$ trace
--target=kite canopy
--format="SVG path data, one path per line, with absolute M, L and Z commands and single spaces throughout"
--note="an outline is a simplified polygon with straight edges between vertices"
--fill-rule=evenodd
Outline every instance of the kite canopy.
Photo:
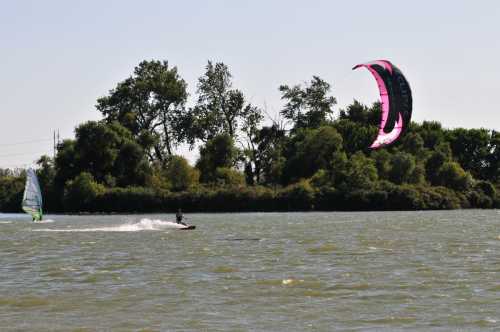
M 395 142 L 405 130 L 410 123 L 412 110 L 412 99 L 410 86 L 406 79 L 400 70 L 390 62 L 386 60 L 378 60 L 371 62 L 357 65 L 352 69 L 354 70 L 360 67 L 364 67 L 368 69 L 376 79 L 380 92 L 382 107 L 381 121 L 377 137 L 370 147 L 377 148 L 388 145 Z

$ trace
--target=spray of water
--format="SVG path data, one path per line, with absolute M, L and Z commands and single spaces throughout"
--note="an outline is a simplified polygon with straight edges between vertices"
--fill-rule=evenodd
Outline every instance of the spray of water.
M 165 221 L 154 219 L 143 218 L 138 222 L 134 222 L 111 226 L 104 227 L 88 228 L 62 229 L 33 229 L 33 231 L 48 232 L 126 232 L 149 231 L 159 231 L 169 229 L 177 229 L 182 228 L 185 226 L 169 221 Z

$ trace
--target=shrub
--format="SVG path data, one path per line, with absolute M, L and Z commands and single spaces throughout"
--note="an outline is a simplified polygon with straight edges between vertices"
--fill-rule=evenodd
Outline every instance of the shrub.
M 169 161 L 166 170 L 166 176 L 170 184 L 173 191 L 183 191 L 193 187 L 198 184 L 200 174 L 198 170 L 190 166 L 186 159 L 182 157 L 178 156 L 172 156 Z
M 278 193 L 278 203 L 281 208 L 289 211 L 306 210 L 310 210 L 314 208 L 315 191 L 307 181 L 303 180 L 295 184 L 288 186 Z
M 93 176 L 89 173 L 83 172 L 74 179 L 67 182 L 65 188 L 63 201 L 65 209 L 68 211 L 93 211 L 92 204 L 98 195 L 105 192 L 105 187 L 99 183 L 95 182 Z
M 245 186 L 245 177 L 242 173 L 235 170 L 231 168 L 225 167 L 217 167 L 215 174 L 215 180 L 218 185 L 235 186 Z

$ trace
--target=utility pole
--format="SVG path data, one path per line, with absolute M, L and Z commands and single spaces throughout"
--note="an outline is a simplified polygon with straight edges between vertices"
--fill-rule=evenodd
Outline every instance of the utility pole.
M 56 135 L 56 130 L 53 131 L 53 158 L 55 161 L 55 157 L 57 153 L 58 147 L 60 143 L 60 136 L 59 129 L 57 129 L 57 133 Z

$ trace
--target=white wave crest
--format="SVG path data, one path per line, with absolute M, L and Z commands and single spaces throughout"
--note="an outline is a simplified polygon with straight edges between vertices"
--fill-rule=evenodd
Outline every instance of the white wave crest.
M 118 225 L 114 226 L 104 227 L 91 228 L 71 229 L 35 229 L 32 231 L 51 232 L 126 232 L 149 231 L 155 231 L 164 230 L 170 228 L 177 228 L 177 229 L 185 227 L 185 226 L 173 222 L 154 219 L 143 218 L 139 222 L 135 222 Z
M 40 221 L 36 221 L 37 224 L 52 223 L 55 221 L 51 219 L 44 219 Z

